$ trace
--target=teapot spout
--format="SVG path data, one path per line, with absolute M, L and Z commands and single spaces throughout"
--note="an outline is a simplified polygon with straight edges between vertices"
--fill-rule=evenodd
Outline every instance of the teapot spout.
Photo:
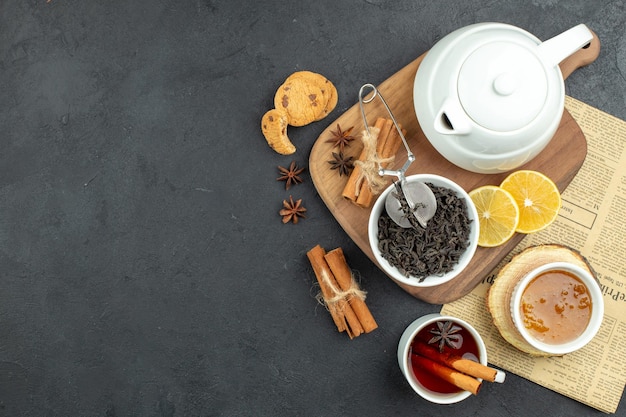
M 568 57 L 586 45 L 590 43 L 593 38 L 592 33 L 585 24 L 580 24 L 540 44 L 538 47 L 539 54 L 544 62 L 551 66 L 556 66 Z
M 448 135 L 466 135 L 470 133 L 472 129 L 467 115 L 459 102 L 448 98 L 444 102 L 437 114 L 434 121 L 434 129 L 441 134 Z

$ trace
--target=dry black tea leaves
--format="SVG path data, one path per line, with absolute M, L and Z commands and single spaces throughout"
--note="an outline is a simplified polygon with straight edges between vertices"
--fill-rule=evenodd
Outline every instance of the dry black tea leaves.
M 433 218 L 428 221 L 427 228 L 422 228 L 416 221 L 412 228 L 403 228 L 397 225 L 384 210 L 378 221 L 378 246 L 383 258 L 400 271 L 405 277 L 416 277 L 421 283 L 427 276 L 440 276 L 452 270 L 469 245 L 470 223 L 467 207 L 465 200 L 457 196 L 455 192 L 447 188 L 435 186 L 431 183 L 427 183 L 435 195 L 437 203 L 437 209 Z
M 282 175 L 277 178 L 277 181 L 285 181 L 285 190 L 289 190 L 292 184 L 298 184 L 304 182 L 300 176 L 301 173 L 304 172 L 305 168 L 300 168 L 297 166 L 295 161 L 292 161 L 289 168 L 278 166 L 279 173 Z
M 344 175 L 349 176 L 354 167 L 354 157 L 350 156 L 350 157 L 345 156 L 341 151 L 338 153 L 332 152 L 333 160 L 328 161 L 328 162 L 333 170 L 337 170 L 340 176 Z
M 291 220 L 294 224 L 298 224 L 299 218 L 304 218 L 306 210 L 302 205 L 302 199 L 298 199 L 295 203 L 291 195 L 288 200 L 283 200 L 283 209 L 280 210 L 279 213 L 282 217 L 282 222 L 287 224 Z

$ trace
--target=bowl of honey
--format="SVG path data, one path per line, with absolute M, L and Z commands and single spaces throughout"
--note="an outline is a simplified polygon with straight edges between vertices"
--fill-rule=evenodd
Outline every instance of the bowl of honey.
M 537 267 L 522 277 L 513 290 L 511 297 L 511 317 L 516 329 L 525 341 L 536 349 L 551 355 L 563 355 L 578 350 L 590 342 L 596 335 L 602 323 L 604 312 L 604 304 L 601 290 L 594 276 L 587 270 L 569 262 L 552 262 Z
M 401 370 L 412 389 L 423 398 L 433 403 L 448 404 L 459 402 L 478 392 L 484 378 L 504 382 L 504 373 L 487 366 L 487 353 L 485 343 L 475 328 L 462 319 L 434 313 L 418 318 L 407 327 L 401 337 L 398 345 L 397 358 Z M 467 367 L 457 367 L 461 363 Z

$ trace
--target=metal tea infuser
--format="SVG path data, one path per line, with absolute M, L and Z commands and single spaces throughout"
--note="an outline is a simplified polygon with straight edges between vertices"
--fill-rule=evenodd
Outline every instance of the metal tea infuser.
M 364 104 L 370 103 L 378 96 L 383 104 L 400 136 L 407 153 L 407 160 L 399 170 L 392 170 L 384 169 L 378 162 L 378 171 L 379 175 L 392 175 L 398 178 L 396 189 L 398 184 L 401 192 L 408 205 L 409 210 L 414 216 L 420 225 L 425 228 L 428 221 L 435 215 L 437 204 L 433 191 L 425 183 L 418 181 L 407 182 L 405 173 L 415 158 L 397 122 L 385 100 L 375 86 L 371 84 L 365 84 L 360 88 L 359 95 L 359 103 L 365 129 L 369 136 L 370 132 L 364 108 Z M 400 200 L 396 197 L 396 193 L 390 192 L 386 198 L 385 203 L 385 207 L 388 214 L 395 223 L 404 228 L 412 227 L 411 223 L 407 214 L 403 208 Z M 369 93 L 368 89 L 372 90 L 373 94 L 369 98 L 365 98 Z

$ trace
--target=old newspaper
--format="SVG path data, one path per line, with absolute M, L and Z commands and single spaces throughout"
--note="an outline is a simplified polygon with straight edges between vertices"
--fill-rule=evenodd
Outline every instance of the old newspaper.
M 443 306 L 442 313 L 463 318 L 475 326 L 484 337 L 488 347 L 489 363 L 607 413 L 615 413 L 626 383 L 626 122 L 609 115 L 570 97 L 566 97 L 566 107 L 580 126 L 587 139 L 588 154 L 578 174 L 562 195 L 562 207 L 557 221 L 544 231 L 526 237 L 507 258 L 468 295 L 454 302 Z M 485 297 L 498 269 L 514 255 L 529 246 L 543 243 L 557 243 L 569 246 L 579 251 L 585 256 L 597 273 L 604 296 L 605 310 L 603 325 L 594 340 L 581 350 L 561 357 L 535 358 L 518 351 L 502 338 L 493 324 L 486 308 Z

